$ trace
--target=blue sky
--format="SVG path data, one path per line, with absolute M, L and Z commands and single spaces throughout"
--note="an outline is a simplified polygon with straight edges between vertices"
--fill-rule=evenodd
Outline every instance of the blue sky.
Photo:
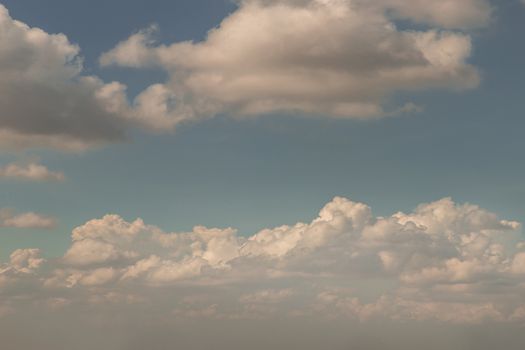
M 272 349 L 316 348 L 309 329 L 319 329 L 324 343 L 338 350 L 353 345 L 377 350 L 391 343 L 393 348 L 418 349 L 430 337 L 435 349 L 493 348 L 505 341 L 505 349 L 521 349 L 525 317 L 525 240 L 522 225 L 525 221 L 525 108 L 523 104 L 525 48 L 520 39 L 525 30 L 525 3 L 518 1 L 456 0 L 152 0 L 74 1 L 0 0 L 0 339 L 7 338 L 12 350 L 27 349 L 32 342 L 44 344 L 42 349 L 75 348 L 135 349 L 139 344 L 192 344 L 184 329 L 206 333 L 193 348 L 201 349 L 217 341 L 225 348 L 246 348 L 279 323 Z M 68 338 L 51 329 L 23 338 L 51 315 L 54 328 L 68 327 Z M 84 336 L 97 329 L 94 324 L 108 325 L 97 339 Z M 352 326 L 352 333 L 334 326 L 340 321 Z
M 15 208 L 20 211 L 37 211 L 58 217 L 60 224 L 54 233 L 5 231 L 1 234 L 3 255 L 27 243 L 50 248 L 59 255 L 66 246 L 70 230 L 80 223 L 108 212 L 120 214 L 127 218 L 141 217 L 168 229 L 188 229 L 197 223 L 217 227 L 234 226 L 247 235 L 269 225 L 290 223 L 309 219 L 321 205 L 338 194 L 371 204 L 378 215 L 386 215 L 398 210 L 408 211 L 420 203 L 450 196 L 461 202 L 472 202 L 521 222 L 525 217 L 524 163 L 521 159 L 525 143 L 521 136 L 524 126 L 522 92 L 525 76 L 521 67 L 525 51 L 516 41 L 516 34 L 524 31 L 523 8 L 518 2 L 499 3 L 491 26 L 473 32 L 474 51 L 470 61 L 481 71 L 482 81 L 478 88 L 458 93 L 435 90 L 396 96 L 400 101 L 411 99 L 425 107 L 423 112 L 370 121 L 334 120 L 323 118 L 306 119 L 278 114 L 270 117 L 239 121 L 223 115 L 216 119 L 184 126 L 172 134 L 133 133 L 127 142 L 77 154 L 43 151 L 24 152 L 21 157 L 37 156 L 50 168 L 65 171 L 67 182 L 46 184 L 1 180 L 2 206 Z M 101 68 L 97 58 L 132 33 L 153 23 L 159 24 L 161 41 L 199 40 L 236 7 L 228 1 L 151 1 L 74 2 L 55 0 L 46 4 L 36 1 L 3 1 L 13 17 L 52 33 L 66 33 L 71 42 L 79 44 L 87 72 L 98 75 L 107 81 L 118 80 L 128 84 L 130 93 L 137 93 L 153 82 L 165 79 L 165 74 L 159 70 L 138 71 L 124 68 Z M 21 155 L 3 154 L 0 159 L 8 163 Z

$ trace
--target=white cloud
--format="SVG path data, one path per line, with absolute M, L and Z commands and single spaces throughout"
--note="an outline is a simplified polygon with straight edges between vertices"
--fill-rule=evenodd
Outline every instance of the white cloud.
M 175 308 L 176 315 L 208 316 L 214 319 L 257 319 L 283 315 L 299 317 L 297 310 L 327 318 L 341 317 L 364 321 L 372 319 L 436 320 L 451 323 L 522 322 L 524 283 L 524 242 L 519 223 L 500 219 L 496 215 L 471 204 L 457 204 L 448 198 L 418 206 L 412 213 L 399 212 L 387 217 L 374 217 L 370 207 L 338 196 L 321 209 L 318 216 L 310 222 L 265 229 L 251 236 L 241 236 L 233 229 L 213 229 L 197 226 L 190 232 L 165 232 L 138 219 L 129 223 L 115 214 L 89 221 L 73 230 L 72 243 L 63 258 L 43 262 L 37 256 L 34 263 L 19 263 L 28 259 L 13 258 L 0 275 L 4 283 L 15 283 L 13 272 L 27 269 L 41 272 L 15 277 L 20 281 L 32 278 L 35 298 L 41 293 L 51 298 L 66 298 L 73 305 L 79 302 L 117 302 L 120 298 L 105 298 L 110 294 L 130 296 L 145 302 L 151 296 L 168 291 L 170 298 L 176 295 L 182 304 Z M 187 302 L 196 287 L 202 296 Z M 213 315 L 203 310 L 214 310 Z
M 0 227 L 23 228 L 48 229 L 54 228 L 57 224 L 56 219 L 51 217 L 31 212 L 16 214 L 11 210 L 7 209 L 0 209 Z
M 0 86 L 0 150 L 44 147 L 72 151 L 123 140 L 130 128 L 136 127 L 165 132 L 184 122 L 209 118 L 222 113 L 243 117 L 279 112 L 342 118 L 372 118 L 420 111 L 420 107 L 409 101 L 402 106 L 391 106 L 390 97 L 398 92 L 408 92 L 426 89 L 468 89 L 479 85 L 479 72 L 467 62 L 471 54 L 471 37 L 464 31 L 488 24 L 493 10 L 486 0 L 447 1 L 413 0 L 409 1 L 387 0 L 298 0 L 280 1 L 246 0 L 201 42 L 181 42 L 170 45 L 157 45 L 154 40 L 155 25 L 137 33 L 100 57 L 103 65 L 114 64 L 136 68 L 159 67 L 169 73 L 168 81 L 151 85 L 132 101 L 128 99 L 125 85 L 118 82 L 105 83 L 98 77 L 84 75 L 80 49 L 63 34 L 51 34 L 11 18 L 6 8 L 0 4 L 0 73 L 3 78 Z M 429 29 L 400 30 L 395 23 L 398 18 L 425 24 Z
M 87 239 L 77 242 L 75 242 L 67 252 L 63 258 L 70 264 L 79 266 L 114 262 L 124 255 L 119 252 L 115 246 L 101 241 Z
M 39 164 L 35 162 L 28 162 L 26 163 L 11 163 L 4 166 L 0 168 L 0 178 L 9 178 L 25 180 L 32 181 L 62 181 L 65 179 L 65 175 L 61 172 L 50 171 L 48 168 L 43 165 Z
M 37 249 L 18 249 L 13 252 L 10 256 L 10 264 L 12 268 L 19 272 L 24 273 L 31 273 L 37 269 L 42 265 L 45 260 L 40 257 L 40 251 Z
M 37 272 L 40 267 L 45 263 L 45 259 L 42 258 L 40 250 L 36 249 L 18 249 L 11 253 L 9 258 L 9 262 L 4 264 L 0 263 L 0 288 L 18 282 L 22 278 L 28 275 L 31 275 Z
M 234 114 L 240 117 L 285 111 L 302 114 L 328 116 L 342 118 L 372 118 L 414 109 L 413 104 L 385 111 L 385 103 L 392 94 L 402 91 L 416 91 L 433 88 L 469 89 L 478 85 L 480 79 L 477 70 L 467 62 L 471 52 L 471 39 L 467 34 L 442 29 L 452 27 L 468 27 L 487 24 L 491 10 L 487 2 L 482 0 L 456 1 L 398 1 L 394 0 L 360 1 L 333 0 L 277 1 L 240 1 L 239 8 L 208 33 L 206 40 L 199 42 L 181 42 L 168 45 L 157 45 L 153 39 L 156 26 L 140 31 L 101 56 L 100 63 L 105 66 L 113 64 L 135 68 L 160 67 L 170 73 L 168 83 L 152 85 L 137 98 L 134 112 L 128 115 L 151 128 L 160 130 L 174 126 L 182 121 L 206 118 L 222 113 Z M 394 23 L 394 17 L 407 18 L 435 26 L 427 30 L 399 30 Z

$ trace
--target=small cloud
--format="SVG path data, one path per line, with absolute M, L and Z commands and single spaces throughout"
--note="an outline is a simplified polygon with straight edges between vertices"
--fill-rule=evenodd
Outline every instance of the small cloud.
M 423 112 L 424 111 L 424 107 L 411 102 L 409 102 L 404 105 L 394 110 L 387 114 L 387 115 L 391 116 L 404 115 L 418 114 Z
M 4 166 L 0 168 L 0 178 L 5 178 L 30 181 L 64 181 L 65 177 L 64 173 L 49 170 L 46 166 L 39 164 L 35 162 L 30 162 L 26 163 L 11 163 Z
M 288 288 L 289 289 L 272 290 L 274 289 L 262 290 L 254 293 L 241 295 L 240 302 L 244 304 L 266 304 L 279 303 L 289 298 L 294 294 L 292 290 Z
M 19 214 L 14 214 L 11 210 L 7 209 L 0 209 L 0 227 L 20 228 L 43 229 L 50 229 L 56 227 L 57 223 L 56 219 L 48 216 L 46 216 L 32 212 L 23 213 Z

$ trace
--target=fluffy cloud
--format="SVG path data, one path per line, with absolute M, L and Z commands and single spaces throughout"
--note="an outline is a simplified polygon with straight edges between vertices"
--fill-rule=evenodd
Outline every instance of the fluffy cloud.
M 81 149 L 94 144 L 120 139 L 124 136 L 122 128 L 104 97 L 103 91 L 109 87 L 97 78 L 82 76 L 82 60 L 79 54 L 79 46 L 70 43 L 64 34 L 49 34 L 38 28 L 32 28 L 22 22 L 12 19 L 4 6 L 0 5 L 0 73 L 2 77 L 0 84 L 0 148 L 11 148 L 44 146 L 68 149 Z
M 50 34 L 38 28 L 31 27 L 12 18 L 6 8 L 0 4 L 0 74 L 3 78 L 0 82 L 0 150 L 13 150 L 44 147 L 69 151 L 78 151 L 95 146 L 125 139 L 127 130 L 138 125 L 135 121 L 135 115 L 140 114 L 143 121 L 147 121 L 150 107 L 153 111 L 163 106 L 155 106 L 155 99 L 148 99 L 147 103 L 142 103 L 142 98 L 130 104 L 126 95 L 126 86 L 117 82 L 105 83 L 98 77 L 85 75 L 79 46 L 71 43 L 64 34 Z
M 40 257 L 40 251 L 37 249 L 19 249 L 10 254 L 10 264 L 9 268 L 17 272 L 28 274 L 33 272 L 40 267 L 45 260 Z
M 467 28 L 486 24 L 490 17 L 491 7 L 484 0 L 454 1 L 437 1 L 417 0 L 412 1 L 380 0 L 371 1 L 329 0 L 277 1 L 249 0 L 240 2 L 239 8 L 208 33 L 206 40 L 199 42 L 181 42 L 168 45 L 156 45 L 154 38 L 155 26 L 139 32 L 100 57 L 102 65 L 114 64 L 131 68 L 160 67 L 170 73 L 168 83 L 152 85 L 137 98 L 136 113 L 131 117 L 141 122 L 145 110 L 150 112 L 144 123 L 157 130 L 171 127 L 182 121 L 211 117 L 220 113 L 247 116 L 278 112 L 285 112 L 346 118 L 368 118 L 419 110 L 412 102 L 401 107 L 385 109 L 385 104 L 390 96 L 397 92 L 435 88 L 466 89 L 474 87 L 479 83 L 479 73 L 467 61 L 471 53 L 471 39 L 467 34 L 443 28 Z M 431 25 L 429 30 L 400 30 L 394 22 L 397 17 Z
M 37 251 L 18 251 L 3 268 L 2 279 L 4 284 L 32 280 L 35 298 L 41 295 L 67 301 L 67 307 L 76 303 L 147 301 L 149 296 L 162 299 L 175 296 L 181 302 L 172 309 L 177 317 L 225 319 L 257 319 L 271 317 L 281 314 L 287 317 L 301 317 L 309 314 L 330 319 L 336 317 L 366 321 L 371 319 L 410 320 L 436 320 L 450 323 L 523 322 L 525 257 L 524 244 L 520 223 L 500 219 L 494 214 L 471 204 L 457 204 L 448 198 L 418 206 L 412 213 L 399 212 L 387 217 L 375 217 L 367 205 L 337 197 L 322 208 L 318 216 L 310 222 L 265 229 L 250 236 L 239 235 L 233 228 L 213 229 L 197 226 L 190 232 L 166 232 L 139 219 L 129 222 L 116 215 L 109 215 L 89 221 L 73 230 L 71 246 L 62 258 L 45 262 L 38 257 Z M 23 279 L 17 275 L 13 271 L 24 272 Z
M 50 229 L 56 227 L 56 221 L 54 218 L 47 216 L 31 212 L 16 214 L 12 210 L 8 209 L 0 209 L 0 227 L 23 228 L 27 228 Z
M 18 249 L 11 254 L 9 262 L 4 264 L 0 264 L 0 289 L 8 285 L 19 281 L 20 278 L 25 276 L 34 274 L 41 266 L 46 261 L 40 255 L 40 251 L 37 249 Z
M 50 171 L 48 168 L 43 165 L 39 164 L 35 162 L 29 162 L 27 163 L 11 163 L 4 166 L 0 168 L 0 178 L 9 178 L 25 180 L 32 181 L 62 181 L 65 179 L 65 175 L 61 172 Z
M 80 48 L 70 42 L 64 34 L 50 34 L 11 18 L 6 8 L 0 5 L 0 105 L 0 150 L 42 147 L 76 150 L 124 139 L 129 128 L 137 127 L 164 132 L 183 122 L 204 119 L 224 112 L 240 117 L 282 112 L 343 118 L 369 118 L 417 111 L 421 109 L 411 101 L 402 106 L 390 106 L 389 97 L 398 92 L 440 88 L 459 90 L 476 87 L 479 82 L 479 73 L 467 62 L 471 52 L 471 39 L 466 30 L 488 24 L 493 10 L 486 0 L 448 1 L 413 0 L 409 1 L 387 0 L 362 1 L 358 0 L 280 0 L 276 1 L 246 0 L 216 28 L 212 29 L 204 41 L 157 45 L 154 40 L 155 27 L 138 32 L 103 55 L 100 60 L 103 65 L 117 65 L 137 68 L 160 67 L 168 73 L 169 81 L 149 86 L 132 101 L 128 99 L 125 85 L 118 82 L 105 83 L 98 77 L 84 75 Z M 425 25 L 426 29 L 400 30 L 395 23 L 399 19 Z

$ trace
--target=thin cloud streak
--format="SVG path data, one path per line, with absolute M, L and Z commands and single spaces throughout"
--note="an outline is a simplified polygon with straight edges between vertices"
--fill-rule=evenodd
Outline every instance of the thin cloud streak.
M 63 172 L 53 171 L 50 170 L 45 166 L 36 162 L 17 162 L 15 163 L 11 163 L 4 166 L 0 167 L 0 178 L 13 179 L 19 180 L 34 181 L 65 181 L 65 176 Z

